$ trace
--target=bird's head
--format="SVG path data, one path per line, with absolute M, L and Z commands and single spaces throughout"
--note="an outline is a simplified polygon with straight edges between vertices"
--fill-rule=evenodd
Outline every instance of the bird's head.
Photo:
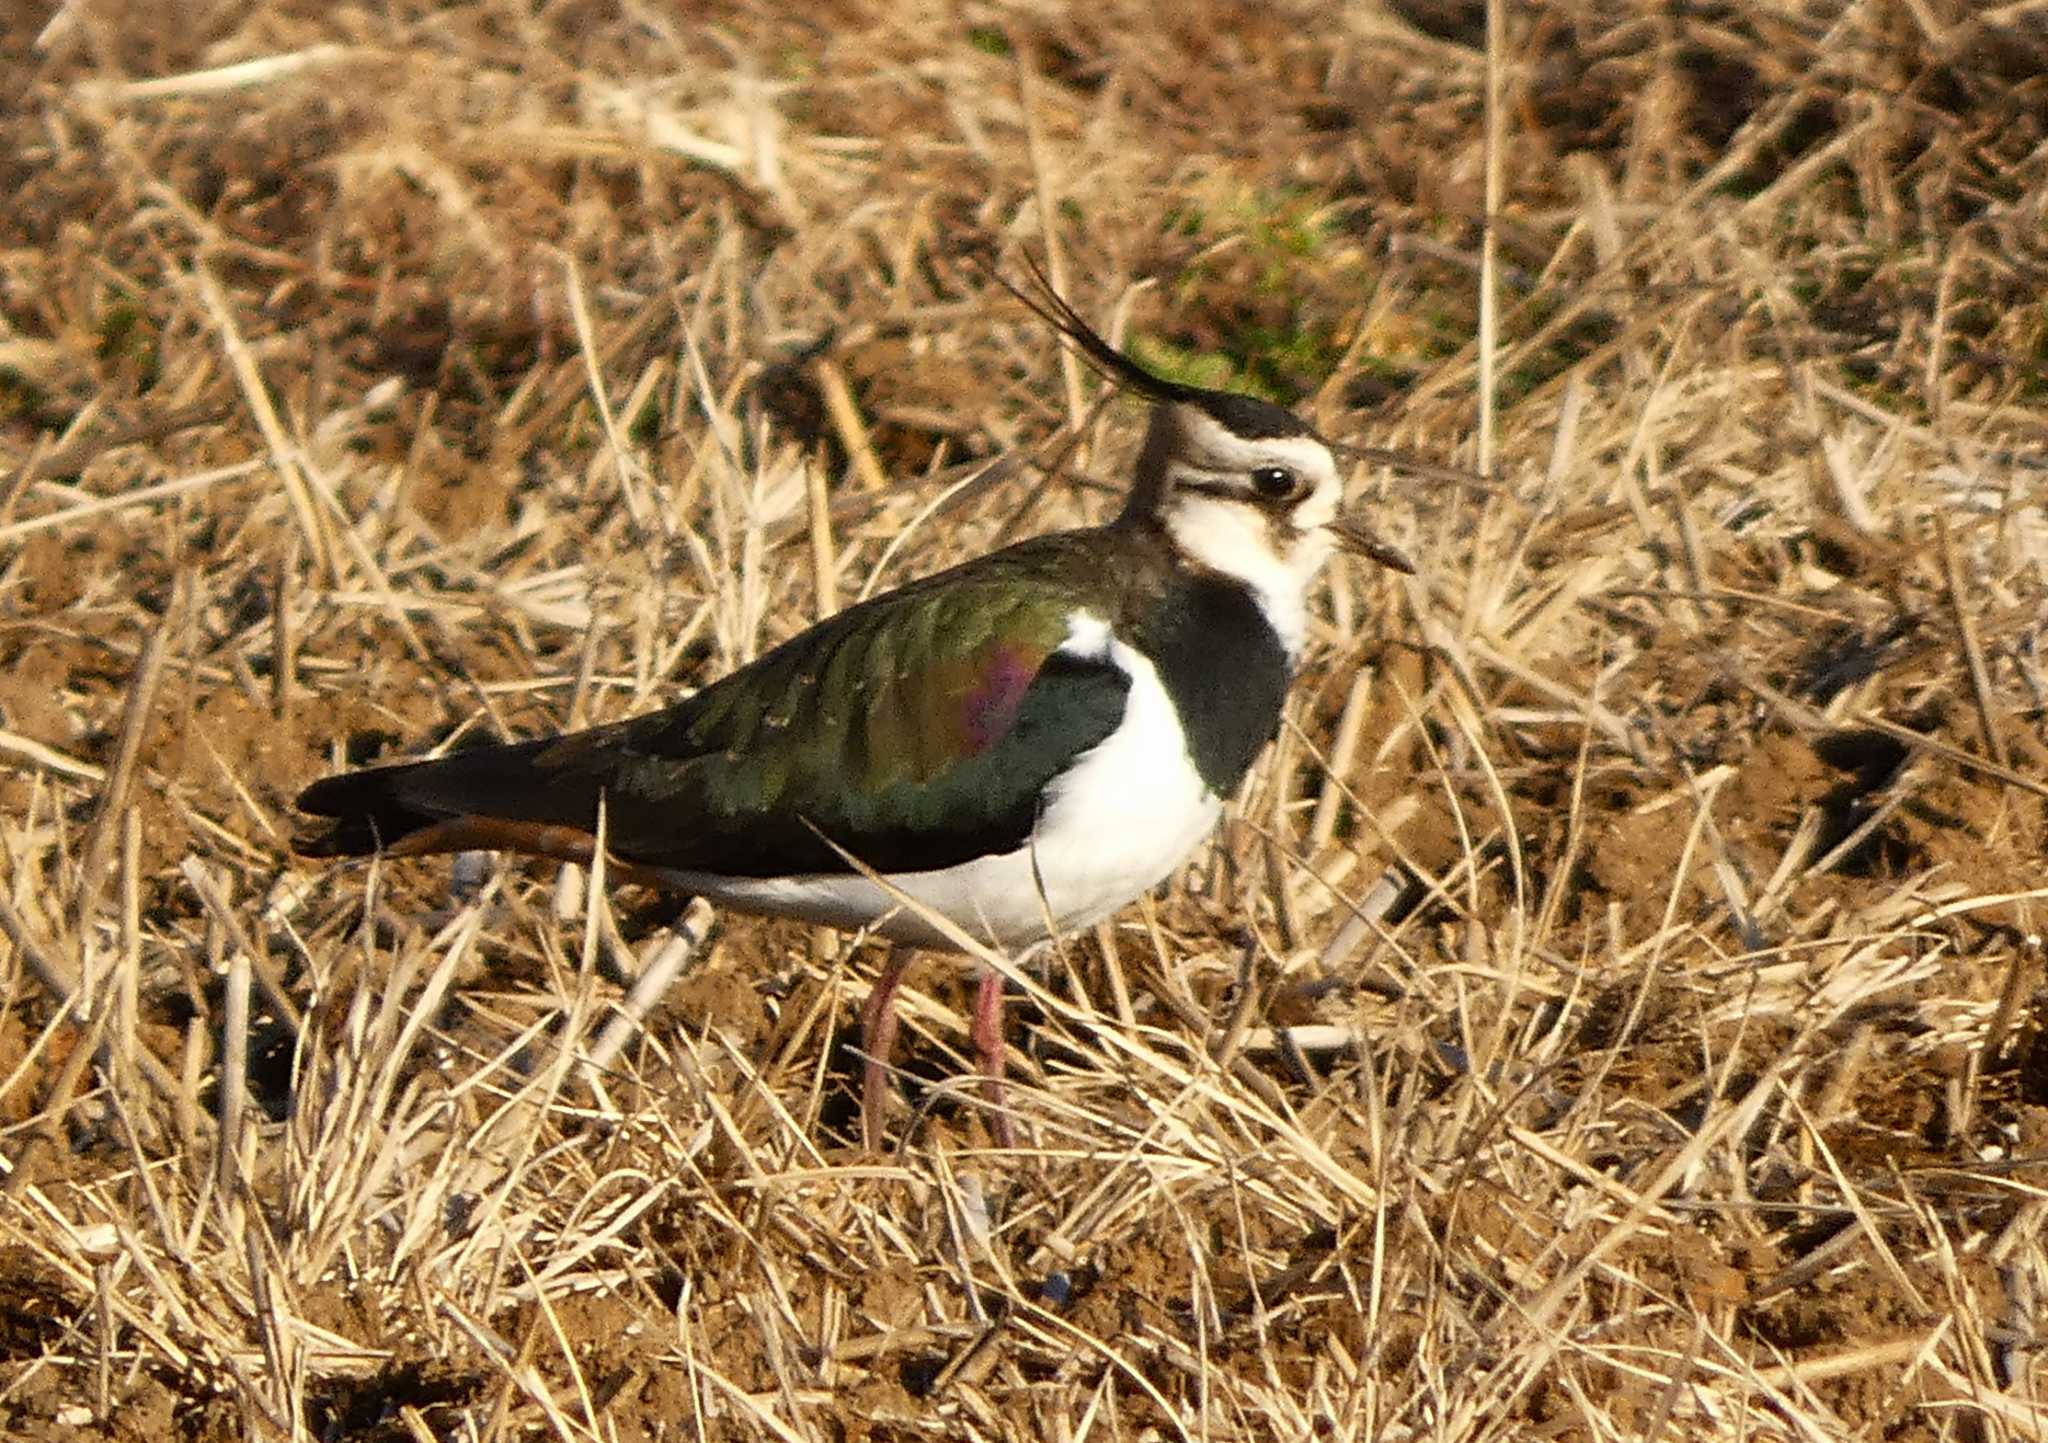
M 1291 591 L 1297 598 L 1335 548 L 1362 555 L 1399 572 L 1415 570 L 1401 551 L 1378 539 L 1360 516 L 1344 511 L 1339 448 L 1288 409 L 1254 396 L 1194 386 L 1160 377 L 1103 339 L 1059 296 L 1041 270 L 1027 262 L 1032 292 L 1004 283 L 1032 310 L 1059 330 L 1101 374 L 1155 403 L 1121 524 L 1159 526 L 1188 562 L 1241 580 L 1270 595 Z

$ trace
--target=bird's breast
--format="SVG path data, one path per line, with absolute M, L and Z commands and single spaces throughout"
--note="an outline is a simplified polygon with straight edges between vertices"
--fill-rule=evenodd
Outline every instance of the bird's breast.
M 1181 578 L 1163 594 L 1139 625 L 1138 644 L 1150 659 L 1180 723 L 1191 762 L 1211 791 L 1224 796 L 1233 791 L 1277 729 L 1292 675 L 1293 659 L 1257 595 L 1248 586 L 1214 574 L 1195 573 Z

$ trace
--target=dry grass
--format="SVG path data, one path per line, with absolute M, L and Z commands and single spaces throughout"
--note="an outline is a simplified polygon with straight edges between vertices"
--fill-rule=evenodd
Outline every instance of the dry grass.
M 2048 1124 L 2041 929 L 2048 836 L 2048 242 L 2048 7 L 1944 0 L 1685 7 L 1579 0 L 1505 7 L 1492 246 L 1480 4 L 1027 8 L 285 0 L 80 0 L 0 21 L 0 170 L 0 766 L 1 1023 L 0 1430 L 35 1438 L 2041 1438 Z M 992 1151 L 958 1069 L 966 981 L 935 964 L 909 990 L 913 1118 L 885 1158 L 849 1147 L 844 1040 L 868 956 L 796 927 L 660 913 L 552 867 L 309 869 L 286 853 L 295 787 L 346 759 L 632 713 L 739 664 L 828 608 L 1024 534 L 1104 514 L 1131 428 L 970 262 L 1024 244 L 1151 357 L 1301 398 L 1335 434 L 1474 464 L 1479 395 L 1492 398 L 1493 492 L 1361 469 L 1357 486 L 1424 574 L 1335 576 L 1288 726 L 1218 846 L 1177 885 L 1022 980 L 1023 1156 Z

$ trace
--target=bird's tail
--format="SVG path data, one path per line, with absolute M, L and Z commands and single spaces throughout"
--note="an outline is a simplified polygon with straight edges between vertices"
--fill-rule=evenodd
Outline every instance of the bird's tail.
M 408 799 L 405 776 L 414 766 L 393 766 L 368 769 L 324 778 L 303 790 L 294 803 L 298 810 L 322 819 L 293 837 L 293 849 L 306 857 L 350 857 L 397 849 L 408 839 L 446 819 Z
M 406 855 L 500 847 L 586 861 L 593 844 L 602 788 L 601 770 L 574 765 L 575 749 L 563 747 L 564 738 L 537 741 L 475 747 L 432 760 L 359 770 L 327 777 L 306 788 L 294 803 L 300 811 L 322 819 L 293 838 L 294 850 L 306 857 L 351 857 L 378 853 Z

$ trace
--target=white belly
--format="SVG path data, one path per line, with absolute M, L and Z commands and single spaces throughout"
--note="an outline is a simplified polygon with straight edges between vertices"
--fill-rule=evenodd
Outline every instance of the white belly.
M 1053 783 L 1027 846 L 938 870 L 887 875 L 892 885 L 969 933 L 1007 949 L 1096 923 L 1166 878 L 1213 829 L 1222 808 L 1192 765 L 1177 714 L 1150 661 L 1110 636 L 1102 622 L 1080 617 L 1062 650 L 1109 658 L 1132 678 L 1121 725 Z M 950 946 L 926 919 L 865 877 L 834 874 L 758 879 L 675 872 L 664 874 L 674 885 L 734 909 L 804 920 L 849 929 L 869 927 L 883 936 L 912 946 Z

